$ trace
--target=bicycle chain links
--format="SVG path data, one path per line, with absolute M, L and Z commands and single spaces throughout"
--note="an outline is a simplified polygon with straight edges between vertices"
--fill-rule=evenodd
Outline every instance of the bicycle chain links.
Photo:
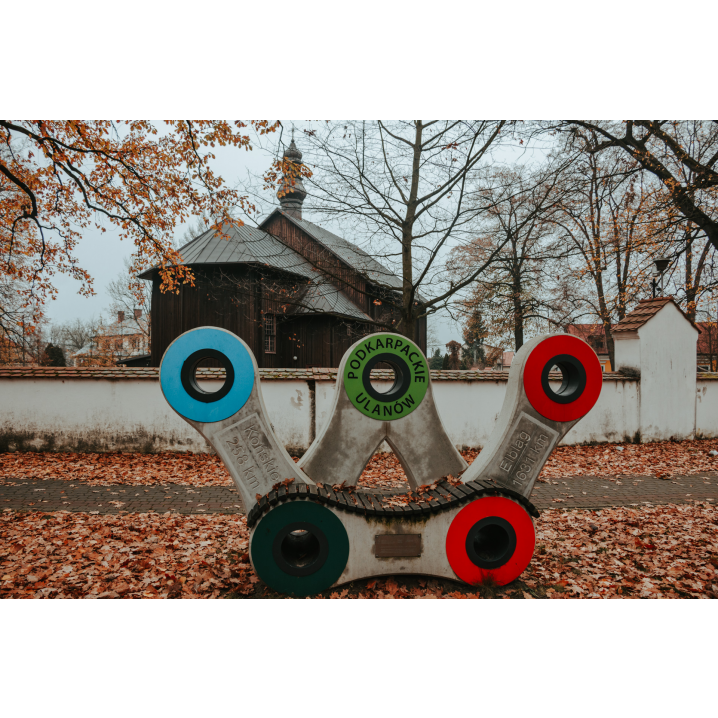
M 246 343 L 226 329 L 203 327 L 182 334 L 167 348 L 160 369 L 160 387 L 170 406 L 214 447 L 233 479 L 245 508 L 250 535 L 250 559 L 258 576 L 273 590 L 295 596 L 308 596 L 357 579 L 390 575 L 422 575 L 459 580 L 474 586 L 489 579 L 502 586 L 516 579 L 527 568 L 535 549 L 534 519 L 540 514 L 529 500 L 537 477 L 557 443 L 596 404 L 602 388 L 602 372 L 597 356 L 587 343 L 571 335 L 541 335 L 524 344 L 512 361 L 503 407 L 488 443 L 469 468 L 448 437 L 435 404 L 427 361 L 417 344 L 394 333 L 376 333 L 359 340 L 345 354 L 338 370 L 331 415 L 307 452 L 297 465 L 276 437 L 263 399 L 256 360 Z M 390 445 L 405 471 L 413 492 L 401 497 L 356 489 L 356 484 L 367 463 L 384 440 Z M 209 358 L 225 367 L 225 384 L 212 393 L 195 378 L 198 365 Z M 394 370 L 394 382 L 372 380 L 372 370 L 388 365 Z M 476 418 L 482 410 L 478 405 L 469 410 Z

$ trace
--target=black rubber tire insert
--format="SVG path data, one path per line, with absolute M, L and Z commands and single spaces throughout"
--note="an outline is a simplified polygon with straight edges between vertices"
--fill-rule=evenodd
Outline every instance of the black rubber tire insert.
M 307 522 L 294 522 L 284 527 L 275 537 L 272 548 L 272 554 L 278 567 L 287 574 L 293 576 L 309 576 L 319 571 L 326 562 L 329 552 L 329 544 L 324 532 L 316 526 Z M 292 564 L 287 556 L 293 552 L 302 558 L 308 554 L 309 560 L 301 565 Z M 307 532 L 302 536 L 293 536 L 294 532 Z
M 362 374 L 362 385 L 367 394 L 377 402 L 392 403 L 399 400 L 404 395 L 411 385 L 412 377 L 411 371 L 408 365 L 402 358 L 395 354 L 391 353 L 384 353 L 373 356 L 367 363 Z M 395 375 L 395 380 L 393 386 L 385 393 L 378 392 L 371 384 L 371 372 L 376 365 L 382 362 L 388 363 L 394 369 Z
M 586 387 L 586 371 L 582 364 L 577 358 L 567 354 L 553 356 L 544 366 L 541 376 L 542 387 L 547 397 L 558 404 L 568 404 L 577 400 L 583 393 Z M 554 366 L 558 366 L 563 374 L 563 382 L 558 391 L 554 391 L 549 385 L 549 373 Z
M 201 349 L 189 355 L 182 365 L 181 374 L 181 383 L 187 394 L 197 401 L 208 403 L 216 402 L 225 397 L 231 390 L 234 383 L 234 368 L 228 357 L 220 351 L 212 349 Z M 217 392 L 205 392 L 197 383 L 195 374 L 198 363 L 206 359 L 213 359 L 219 361 L 223 366 L 226 376 L 223 386 Z
M 512 525 L 503 517 L 491 516 L 478 521 L 468 532 L 466 540 L 466 551 L 469 558 L 477 567 L 484 569 L 494 569 L 504 565 L 510 560 L 514 553 L 517 541 L 515 531 Z

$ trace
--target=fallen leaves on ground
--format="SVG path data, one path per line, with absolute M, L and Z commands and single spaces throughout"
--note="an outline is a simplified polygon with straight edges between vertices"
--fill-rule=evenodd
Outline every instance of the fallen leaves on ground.
M 253 593 L 257 578 L 250 566 L 247 552 L 248 534 L 245 517 L 215 516 L 176 517 L 154 514 L 133 514 L 121 516 L 56 513 L 50 514 L 5 512 L 0 519 L 0 598 L 213 598 L 230 588 L 242 594 Z
M 180 517 L 154 514 L 109 515 L 21 513 L 5 512 L 0 519 L 0 598 L 84 597 L 89 598 L 238 598 L 281 597 L 266 587 L 253 572 L 247 556 L 248 535 L 245 518 L 224 515 Z M 324 592 L 319 598 L 399 599 L 492 598 L 718 598 L 718 507 L 696 503 L 690 505 L 607 509 L 600 511 L 545 511 L 537 521 L 536 555 L 520 579 L 504 587 L 487 584 L 476 588 L 447 580 L 405 576 L 357 581 Z
M 559 446 L 554 450 L 544 467 L 539 479 L 556 478 L 564 478 L 578 475 L 615 476 L 645 475 L 658 477 L 693 474 L 709 471 L 718 471 L 718 456 L 710 456 L 710 452 L 718 449 L 718 438 L 709 440 L 683 441 L 678 442 L 668 441 L 643 444 L 605 444 L 582 446 Z
M 694 504 L 640 508 L 615 508 L 598 511 L 545 511 L 537 523 L 537 542 L 535 556 L 521 580 L 532 594 L 555 598 L 577 597 L 698 598 L 718 598 L 718 508 L 707 504 Z
M 86 482 L 93 485 L 109 486 L 119 484 L 176 484 L 194 486 L 232 486 L 232 480 L 218 456 L 207 454 L 160 453 L 156 454 L 124 453 L 106 453 L 84 454 L 36 452 L 0 453 L 0 481 L 23 479 L 60 479 Z M 545 481 L 549 478 L 565 478 L 578 475 L 624 475 L 669 476 L 718 470 L 718 457 L 709 456 L 709 451 L 718 449 L 718 440 L 709 440 L 636 444 L 605 444 L 589 446 L 561 446 L 553 451 L 538 480 Z M 403 489 L 407 487 L 406 475 L 394 453 L 382 453 L 374 456 L 361 475 L 359 486 L 374 490 Z M 469 465 L 480 451 L 471 449 L 461 452 Z
M 367 465 L 362 474 L 358 483 L 359 486 L 366 489 L 381 490 L 403 488 L 407 487 L 407 479 L 404 470 L 395 454 L 391 453 L 381 453 L 375 455 Z
M 643 444 L 607 444 L 580 446 L 559 446 L 553 451 L 539 476 L 539 481 L 544 482 L 551 478 L 569 478 L 575 476 L 655 476 L 661 478 L 679 475 L 697 474 L 708 471 L 718 471 L 718 456 L 710 456 L 710 452 L 718 449 L 718 439 L 674 442 L 670 441 Z M 367 489 L 393 489 L 406 488 L 406 476 L 395 454 L 377 454 L 367 466 L 361 477 L 359 485 Z M 460 453 L 470 465 L 480 452 L 476 450 L 466 450 Z
M 195 486 L 232 486 L 233 482 L 219 457 L 213 454 L 190 454 L 168 452 L 153 454 L 129 453 L 80 453 L 14 452 L 0 454 L 0 480 L 25 479 L 60 479 L 86 482 L 91 485 L 106 486 L 118 484 L 177 484 Z

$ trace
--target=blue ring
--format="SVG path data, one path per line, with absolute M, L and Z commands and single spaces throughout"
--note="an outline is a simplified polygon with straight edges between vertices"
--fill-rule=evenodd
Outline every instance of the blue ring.
M 231 332 L 213 327 L 202 327 L 182 334 L 167 349 L 161 362 L 160 375 L 161 388 L 166 399 L 172 408 L 184 418 L 205 423 L 219 422 L 230 417 L 245 405 L 253 389 L 255 378 L 255 373 L 253 357 L 242 340 Z M 181 379 L 181 369 L 186 359 L 194 352 L 205 349 L 214 349 L 226 355 L 233 367 L 235 376 L 233 386 L 227 395 L 218 401 L 210 403 L 201 402 L 191 397 L 183 387 Z

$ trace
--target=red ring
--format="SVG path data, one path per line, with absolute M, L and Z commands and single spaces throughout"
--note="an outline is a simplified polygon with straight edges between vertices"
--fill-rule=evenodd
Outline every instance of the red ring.
M 498 585 L 506 585 L 522 574 L 531 560 L 535 546 L 535 533 L 533 523 L 528 513 L 518 504 L 504 497 L 486 497 L 474 501 L 466 506 L 456 515 L 449 528 L 446 539 L 446 552 L 451 567 L 459 578 L 470 585 L 476 585 L 483 582 L 487 577 L 491 577 Z M 512 556 L 506 564 L 494 569 L 483 569 L 474 564 L 469 557 L 466 550 L 466 543 L 468 532 L 481 519 L 494 516 L 502 518 L 510 523 L 516 533 L 516 547 Z
M 533 408 L 544 417 L 553 421 L 567 422 L 579 419 L 587 414 L 595 404 L 601 392 L 603 379 L 600 363 L 596 354 L 588 344 L 573 335 L 555 335 L 540 342 L 532 351 L 525 363 L 523 378 L 524 389 L 527 397 Z M 586 373 L 586 385 L 580 396 L 573 403 L 561 404 L 551 399 L 544 391 L 541 378 L 544 367 L 549 360 L 561 354 L 568 354 L 580 361 Z

